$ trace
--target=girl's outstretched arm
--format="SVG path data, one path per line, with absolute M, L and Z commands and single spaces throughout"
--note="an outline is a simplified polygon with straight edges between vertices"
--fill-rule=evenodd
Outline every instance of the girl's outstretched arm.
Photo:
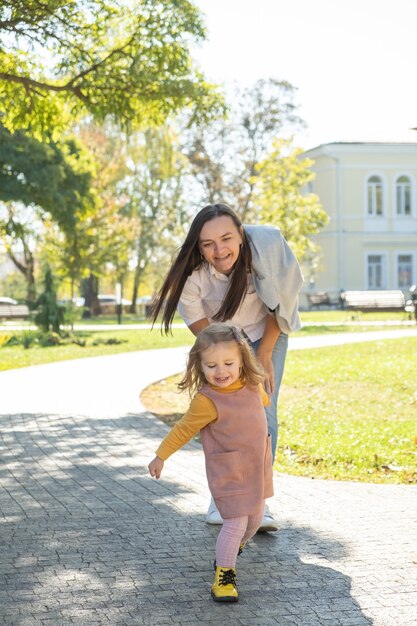
M 162 470 L 164 466 L 164 461 L 160 458 L 157 455 L 150 463 L 148 466 L 149 472 L 151 476 L 156 478 L 159 479 L 162 472 Z

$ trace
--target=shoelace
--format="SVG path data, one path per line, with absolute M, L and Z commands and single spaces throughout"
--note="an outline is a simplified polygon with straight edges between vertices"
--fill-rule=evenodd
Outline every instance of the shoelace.
M 231 569 L 227 570 L 222 570 L 220 574 L 219 581 L 219 585 L 223 585 L 224 586 L 230 584 L 235 585 L 236 581 L 236 576 L 235 572 Z

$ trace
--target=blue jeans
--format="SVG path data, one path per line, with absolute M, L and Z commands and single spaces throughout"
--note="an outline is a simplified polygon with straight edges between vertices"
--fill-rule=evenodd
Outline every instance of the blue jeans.
M 271 436 L 272 452 L 272 457 L 274 462 L 278 438 L 278 426 L 277 407 L 279 391 L 283 375 L 288 344 L 288 335 L 281 332 L 275 345 L 272 353 L 272 357 L 274 372 L 275 391 L 271 397 L 271 402 L 269 406 L 265 408 L 268 426 L 268 432 Z M 261 339 L 251 343 L 255 353 L 260 345 Z

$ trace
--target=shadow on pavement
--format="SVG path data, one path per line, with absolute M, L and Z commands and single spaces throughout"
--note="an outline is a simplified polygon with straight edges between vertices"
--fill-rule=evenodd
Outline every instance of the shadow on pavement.
M 231 624 L 268 624 L 303 625 L 372 624 L 352 596 L 350 578 L 331 567 L 331 561 L 347 556 L 344 546 L 328 536 L 319 536 L 310 529 L 289 525 L 276 534 L 257 535 L 239 559 L 238 580 L 241 597 L 237 605 L 216 605 L 210 598 L 214 547 L 218 529 L 204 524 L 206 494 L 201 453 L 195 443 L 173 457 L 171 468 L 159 482 L 148 477 L 147 466 L 156 446 L 167 429 L 146 414 L 95 419 L 87 417 L 38 414 L 0 416 L 3 451 L 1 456 L 0 533 L 2 556 L 0 567 L 0 618 L 9 626 L 47 623 L 104 624 L 221 624 L 225 618 Z

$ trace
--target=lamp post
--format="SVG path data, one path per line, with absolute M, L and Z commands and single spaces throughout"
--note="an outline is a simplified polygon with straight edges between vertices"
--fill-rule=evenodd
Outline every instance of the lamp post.
M 120 282 L 119 282 L 117 283 L 116 284 L 116 305 L 117 321 L 119 325 L 121 324 L 122 314 L 122 286 Z
M 410 288 L 411 302 L 414 307 L 414 313 L 416 322 L 417 324 L 417 285 L 413 284 Z

